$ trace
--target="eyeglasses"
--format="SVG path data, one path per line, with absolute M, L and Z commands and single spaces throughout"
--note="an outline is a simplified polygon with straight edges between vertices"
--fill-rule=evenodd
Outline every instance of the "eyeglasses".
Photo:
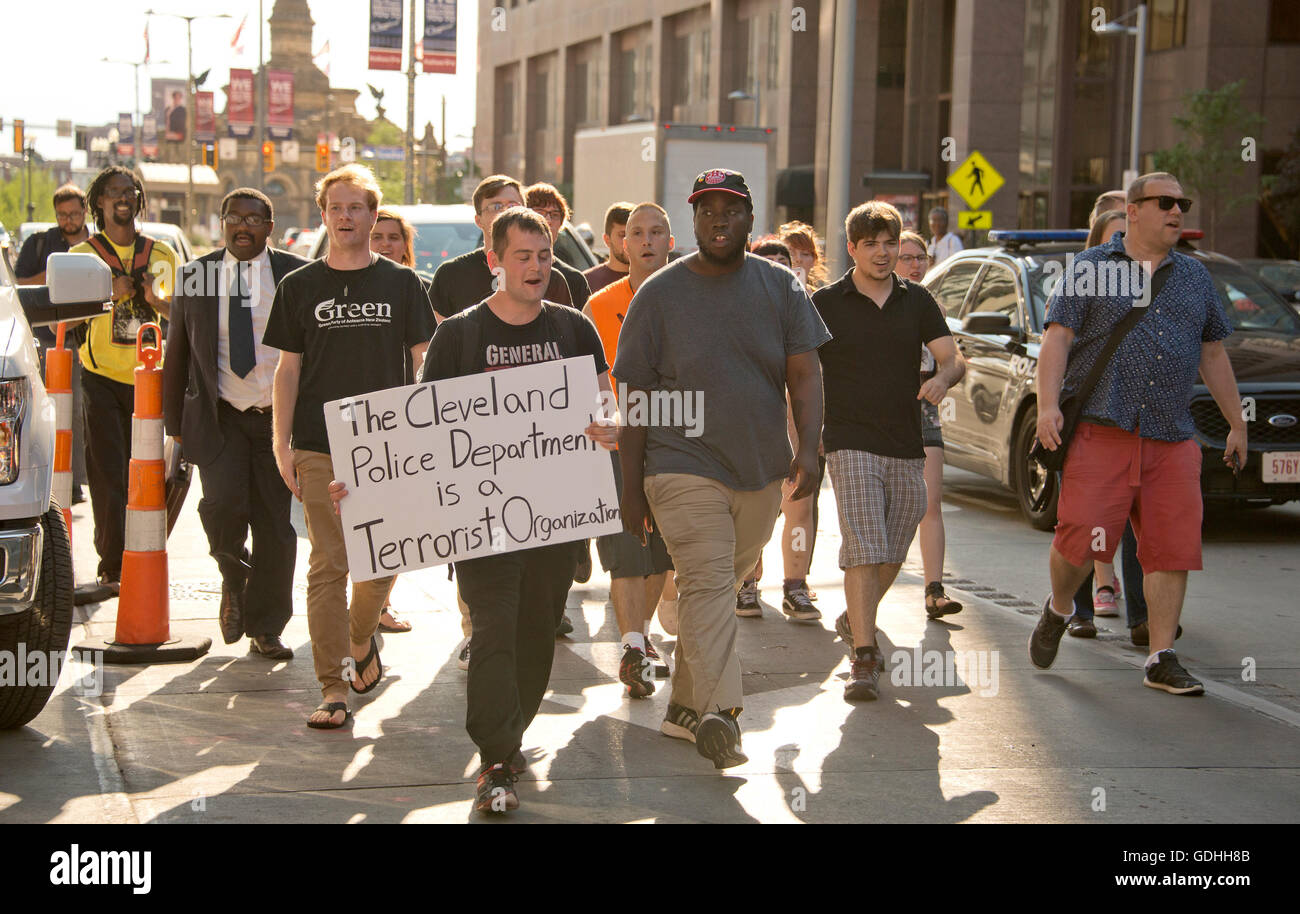
M 115 193 L 106 189 L 101 195 L 101 198 L 105 200 L 115 200 L 119 199 L 130 200 L 136 199 L 139 194 L 135 187 Z
M 929 259 L 928 255 L 900 255 L 898 259 L 899 263 L 910 264 L 916 263 L 921 264 L 927 263 Z
M 495 215 L 513 206 L 518 206 L 519 204 L 514 203 L 496 202 L 485 204 L 479 214 L 488 213 Z
M 1176 197 L 1168 195 L 1159 195 L 1157 196 L 1146 196 L 1140 197 L 1132 201 L 1135 205 L 1150 200 L 1156 200 L 1160 210 L 1165 211 L 1171 210 L 1176 203 L 1182 213 L 1187 213 L 1192 206 L 1193 202 L 1191 199 L 1183 197 Z
M 563 218 L 564 214 L 558 209 L 550 208 L 552 209 L 535 209 L 533 210 L 547 219 L 558 219 Z
M 228 213 L 222 217 L 222 221 L 227 225 L 234 226 L 240 225 L 241 223 L 254 228 L 261 227 L 269 221 L 263 216 L 255 214 L 243 216 L 233 213 Z
M 85 209 L 81 208 L 74 211 L 63 212 L 55 210 L 56 220 L 67 220 L 85 216 Z

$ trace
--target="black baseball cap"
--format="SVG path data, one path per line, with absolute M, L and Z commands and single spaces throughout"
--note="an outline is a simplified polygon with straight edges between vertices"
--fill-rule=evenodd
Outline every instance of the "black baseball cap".
M 752 205 L 752 198 L 744 177 L 741 173 L 725 169 L 711 169 L 700 174 L 695 180 L 692 191 L 688 198 L 687 202 L 693 204 L 700 195 L 711 191 L 722 191 L 743 198 Z

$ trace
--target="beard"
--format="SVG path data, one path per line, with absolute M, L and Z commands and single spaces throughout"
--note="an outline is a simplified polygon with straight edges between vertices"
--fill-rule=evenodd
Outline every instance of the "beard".
M 136 214 L 133 210 L 124 215 L 120 214 L 116 209 L 110 210 L 110 218 L 116 225 L 123 226 L 129 226 L 134 224 Z
M 614 261 L 625 267 L 629 266 L 629 261 L 626 255 L 615 251 L 611 248 L 609 252 L 610 258 Z
M 720 255 L 715 256 L 697 236 L 697 242 L 699 246 L 697 252 L 701 259 L 710 263 L 722 266 L 731 266 L 743 258 L 748 246 L 748 236 L 736 240 L 731 248 L 727 249 Z

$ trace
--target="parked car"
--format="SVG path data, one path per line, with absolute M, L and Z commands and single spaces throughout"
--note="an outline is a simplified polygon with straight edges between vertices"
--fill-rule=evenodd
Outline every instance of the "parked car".
M 183 265 L 194 259 L 194 251 L 187 237 L 179 226 L 169 223 L 143 222 L 139 226 L 141 233 L 155 240 L 162 240 L 178 255 L 179 265 Z
M 304 230 L 298 227 L 290 227 L 283 232 L 278 246 L 282 249 L 287 251 L 291 249 L 292 244 L 297 237 Z
M 482 243 L 482 233 L 474 221 L 474 208 L 467 204 L 441 205 L 422 204 L 392 207 L 409 221 L 415 230 L 414 249 L 416 271 L 430 278 L 443 261 L 473 250 Z M 600 262 L 567 222 L 555 244 L 555 253 L 567 263 L 580 270 L 586 270 Z M 320 231 L 307 256 L 316 259 L 323 257 L 328 250 L 328 233 Z
M 989 233 L 994 246 L 959 252 L 932 269 L 923 281 L 941 307 L 967 364 L 966 378 L 950 391 L 950 412 L 944 415 L 945 462 L 996 480 L 1013 491 L 1026 518 L 1036 529 L 1052 529 L 1056 520 L 1057 478 L 1028 459 L 1036 429 L 1036 368 L 1047 300 L 1070 255 L 1084 249 L 1086 231 L 1014 231 Z M 1255 417 L 1249 426 L 1249 459 L 1239 479 L 1221 461 L 1228 428 L 1207 389 L 1198 383 L 1192 391 L 1191 409 L 1203 454 L 1202 489 L 1205 498 L 1254 505 L 1280 504 L 1300 497 L 1300 317 L 1269 287 L 1234 260 L 1182 244 L 1179 248 L 1208 267 L 1235 333 L 1224 342 L 1242 394 Z
M 308 229 L 302 229 L 295 235 L 287 250 L 300 256 L 309 257 L 317 238 L 324 233 L 323 229 L 319 228 L 314 230 Z
M 1242 259 L 1238 262 L 1257 275 L 1297 309 L 1300 310 L 1300 260 Z
M 45 658 L 48 663 L 66 651 L 73 619 L 73 568 L 69 534 L 61 506 L 52 497 L 56 423 L 54 400 L 45 388 L 31 326 L 99 314 L 111 293 L 110 268 L 92 254 L 55 254 L 50 260 L 47 279 L 59 289 L 59 303 L 52 303 L 50 286 L 17 286 L 5 249 L 0 269 L 0 439 L 0 651 L 11 657 Z M 45 675 L 30 682 L 24 676 L 0 683 L 0 728 L 22 727 L 41 711 L 56 686 Z

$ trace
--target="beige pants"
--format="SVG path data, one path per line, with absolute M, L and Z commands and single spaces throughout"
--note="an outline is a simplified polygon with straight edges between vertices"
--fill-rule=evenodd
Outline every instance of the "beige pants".
M 744 575 L 752 569 L 772 532 L 781 503 L 781 481 L 777 479 L 759 491 L 736 491 L 713 479 L 688 474 L 659 474 L 645 478 L 644 488 L 653 516 L 674 562 L 678 593 L 678 639 L 671 701 L 702 713 L 743 706 L 741 671 L 736 651 L 735 595 Z
M 348 566 L 341 519 L 334 511 L 327 489 L 334 476 L 330 455 L 296 449 L 294 457 L 311 548 L 307 576 L 307 615 L 316 674 L 324 694 L 336 693 L 347 688 L 343 661 L 351 655 L 350 643 L 366 643 L 376 631 L 381 613 L 396 576 L 354 583 L 349 607 L 347 588 Z

